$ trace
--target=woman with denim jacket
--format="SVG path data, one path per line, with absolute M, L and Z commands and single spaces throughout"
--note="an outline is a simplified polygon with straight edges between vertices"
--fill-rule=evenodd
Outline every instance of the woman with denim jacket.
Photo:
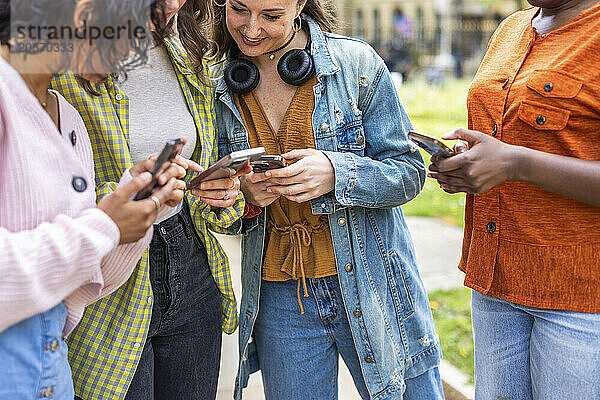
M 337 371 L 339 354 L 348 366 L 362 399 L 439 399 L 444 397 L 437 367 L 441 354 L 426 294 L 418 273 L 412 243 L 400 206 L 418 195 L 425 180 L 424 164 L 420 154 L 412 149 L 406 135 L 412 127 L 383 61 L 365 42 L 332 34 L 332 16 L 317 0 L 229 0 L 216 5 L 214 38 L 221 46 L 216 56 L 227 59 L 215 66 L 222 76 L 217 85 L 215 102 L 220 154 L 263 145 L 271 155 L 281 155 L 289 166 L 260 173 L 256 170 L 241 182 L 247 205 L 242 224 L 242 293 L 239 339 L 240 360 L 234 398 L 239 399 L 251 373 L 261 368 L 266 399 L 337 399 Z

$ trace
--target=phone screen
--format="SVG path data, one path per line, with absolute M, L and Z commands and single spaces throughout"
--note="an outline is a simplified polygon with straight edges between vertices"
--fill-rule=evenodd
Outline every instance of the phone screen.
M 453 151 L 443 143 L 436 138 L 412 131 L 408 133 L 408 138 L 431 155 L 435 155 L 443 157 L 450 157 L 454 155 Z

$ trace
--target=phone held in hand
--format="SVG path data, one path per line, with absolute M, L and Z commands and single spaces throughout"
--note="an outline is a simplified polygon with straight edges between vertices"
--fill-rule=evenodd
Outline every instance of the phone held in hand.
M 433 156 L 434 155 L 440 157 L 447 158 L 455 155 L 454 151 L 447 146 L 439 140 L 433 137 L 415 132 L 411 130 L 408 134 L 408 138 L 428 153 Z
M 198 187 L 202 182 L 212 180 L 226 178 L 231 176 L 231 170 L 240 171 L 247 163 L 257 159 L 265 153 L 264 147 L 257 147 L 259 148 L 254 148 L 243 150 L 233 152 L 217 161 L 217 162 L 191 180 L 187 182 L 187 189 L 193 189 Z
M 253 172 L 258 173 L 263 173 L 269 170 L 282 168 L 288 166 L 285 160 L 282 156 L 278 155 L 264 155 L 259 158 L 255 160 L 250 163 L 253 169 Z
M 150 172 L 152 175 L 152 181 L 138 192 L 134 198 L 134 200 L 141 200 L 149 197 L 158 184 L 158 177 L 170 167 L 171 163 L 183 147 L 184 143 L 181 139 L 175 139 L 167 141 L 167 142 L 156 160 L 154 165 Z

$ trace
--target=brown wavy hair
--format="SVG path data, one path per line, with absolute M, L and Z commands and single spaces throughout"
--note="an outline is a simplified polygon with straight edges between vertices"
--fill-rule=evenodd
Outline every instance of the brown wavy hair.
M 219 61 L 223 59 L 235 43 L 227 28 L 225 18 L 225 2 L 219 3 L 215 0 L 208 0 L 212 7 L 212 14 L 214 18 L 214 23 L 212 26 L 212 38 L 214 45 L 208 55 L 215 60 Z M 307 0 L 302 13 L 308 16 L 316 22 L 323 31 L 331 32 L 335 29 L 336 23 L 336 19 L 333 12 L 333 6 L 329 0 Z M 297 1 L 301 4 L 301 0 Z
M 193 64 L 193 70 L 203 79 L 206 75 L 203 66 L 203 60 L 206 54 L 214 47 L 208 37 L 209 31 L 208 25 L 212 22 L 212 9 L 210 4 L 213 0 L 187 0 L 177 15 L 177 31 L 184 47 Z M 172 29 L 173 20 L 170 23 Z

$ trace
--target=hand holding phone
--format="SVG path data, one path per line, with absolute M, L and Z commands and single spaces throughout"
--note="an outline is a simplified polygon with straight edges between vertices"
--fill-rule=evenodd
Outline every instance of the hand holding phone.
M 158 184 L 158 177 L 170 167 L 171 163 L 183 147 L 184 143 L 181 139 L 174 139 L 167 142 L 156 160 L 154 165 L 150 172 L 152 175 L 152 181 L 145 187 L 139 191 L 134 198 L 134 200 L 141 200 L 149 197 Z
M 413 142 L 424 150 L 431 155 L 443 158 L 447 158 L 455 155 L 455 152 L 439 140 L 433 137 L 412 131 L 408 132 L 408 138 Z
M 239 151 L 235 151 L 224 157 L 211 166 L 187 183 L 187 189 L 193 189 L 198 188 L 202 182 L 212 180 L 231 177 L 231 170 L 234 170 L 236 173 L 243 169 L 247 164 L 247 163 L 257 159 L 265 153 L 264 147 L 258 147 Z

